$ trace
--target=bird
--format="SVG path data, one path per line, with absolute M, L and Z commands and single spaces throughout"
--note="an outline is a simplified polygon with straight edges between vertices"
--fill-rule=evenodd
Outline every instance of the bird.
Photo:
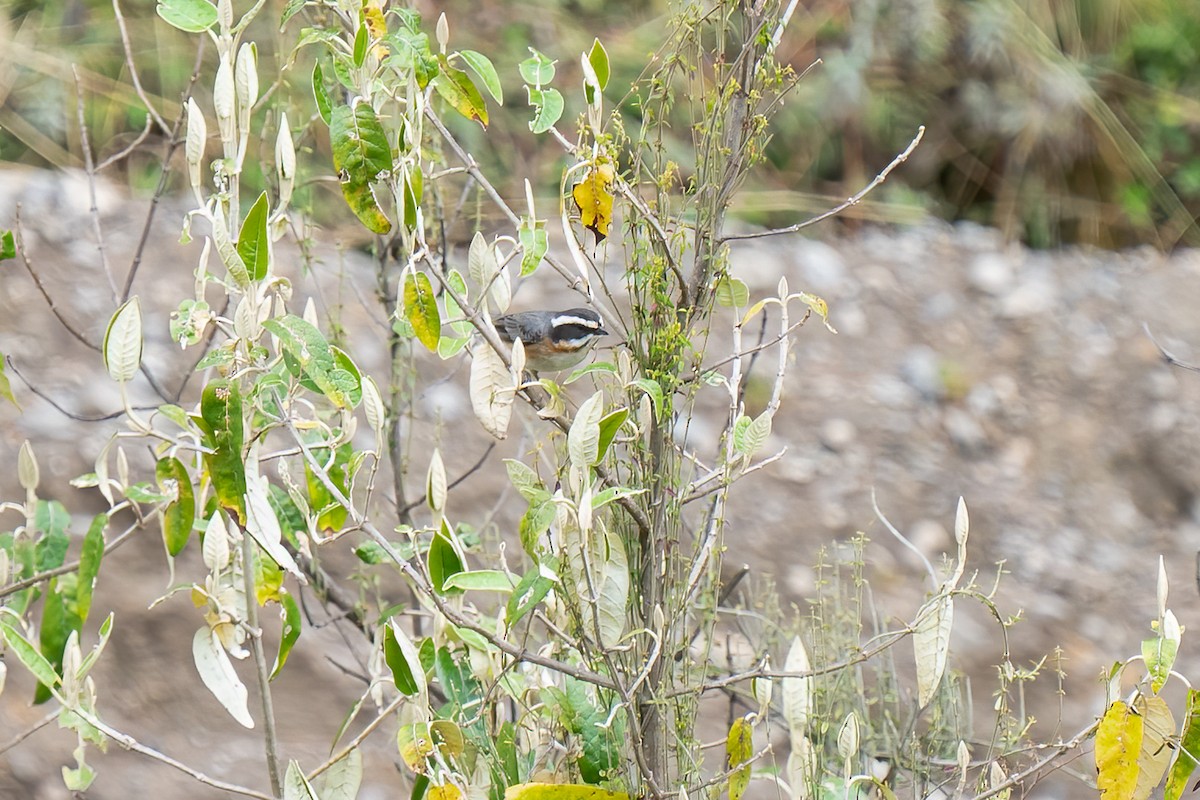
M 539 310 L 514 313 L 498 317 L 494 322 L 499 337 L 510 345 L 518 338 L 522 341 L 526 358 L 526 369 L 532 372 L 556 372 L 573 367 L 582 361 L 599 336 L 607 335 L 599 315 L 590 308 L 572 308 L 562 311 Z

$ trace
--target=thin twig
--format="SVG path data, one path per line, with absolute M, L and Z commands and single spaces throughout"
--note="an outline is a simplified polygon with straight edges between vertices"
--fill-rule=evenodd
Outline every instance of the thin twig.
M 109 264 L 100 218 L 95 183 L 95 167 L 87 125 L 84 105 L 83 92 L 77 69 L 72 65 L 72 72 L 75 81 L 77 113 L 80 132 L 80 144 L 84 159 L 88 181 L 90 205 L 89 212 L 92 222 L 96 248 L 99 254 L 103 272 L 109 284 L 112 297 L 115 301 L 118 289 Z
M 278 743 L 269 676 L 262 640 L 257 611 L 255 576 L 252 566 L 255 546 L 247 532 L 242 530 L 242 557 L 243 581 L 246 600 L 246 621 L 251 641 L 251 650 L 262 704 L 264 737 L 268 773 L 273 793 L 279 797 L 283 792 L 278 752 Z
M 167 139 L 167 149 L 162 161 L 162 167 L 158 184 L 152 197 L 141 237 L 136 248 L 121 294 L 121 302 L 126 301 L 129 297 L 134 279 L 138 271 L 145 248 L 148 242 L 155 214 L 162 197 L 165 193 L 168 179 L 171 173 L 170 163 L 173 155 L 180 143 L 179 134 L 186 115 L 186 104 L 183 104 Z M 184 98 L 190 97 L 193 86 L 199 78 L 204 50 L 204 38 L 200 37 L 198 41 L 196 56 L 192 74 L 184 93 Z
M 58 719 L 60 711 L 56 710 L 51 712 L 44 717 L 16 735 L 6 743 L 0 745 L 0 755 L 1 755 L 19 744 L 44 727 Z
M 73 708 L 72 712 L 116 742 L 123 748 L 146 756 L 186 774 L 201 783 L 223 791 L 263 800 L 276 800 L 277 795 L 270 795 L 242 786 L 215 779 L 161 752 L 142 744 L 132 737 L 113 728 L 92 714 L 80 708 Z
M 18 203 L 15 214 L 15 236 L 20 260 L 53 314 L 66 331 L 80 343 L 94 351 L 99 352 L 101 347 L 94 343 L 68 320 L 60 310 L 44 285 L 38 273 L 31 264 L 24 240 L 24 233 L 21 215 L 21 207 Z
M 1006 780 L 992 787 L 987 791 L 976 796 L 971 800 L 987 800 L 1004 792 L 1031 777 L 1037 777 L 1040 772 L 1064 754 L 1081 746 L 1083 742 L 1092 736 L 1098 728 L 1100 720 L 1096 720 L 1076 734 L 1073 738 L 1065 742 L 1061 742 L 1056 745 L 1046 745 L 1053 751 L 1026 769 L 1013 775 Z
M 1169 365 L 1176 366 L 1189 371 L 1200 372 L 1200 367 L 1189 363 L 1183 362 L 1163 347 L 1153 335 L 1150 330 L 1148 323 L 1143 322 L 1143 329 L 1145 334 L 1158 350 L 1162 359 Z
M 927 569 L 933 588 L 937 588 L 939 583 L 937 574 L 932 565 L 923 553 L 909 540 L 898 531 L 881 511 L 877 503 L 874 488 L 872 488 L 871 495 L 872 505 L 877 517 L 892 535 L 906 547 L 917 555 Z
M 130 144 L 106 158 L 97 165 L 95 169 L 96 173 L 102 172 L 110 166 L 126 158 L 130 155 L 145 141 L 153 127 L 153 120 L 148 116 L 142 131 Z
M 81 561 L 77 559 L 61 566 L 43 571 L 0 588 L 0 600 L 8 596 L 55 577 L 75 571 L 80 565 Z M 144 525 L 144 521 L 138 521 L 133 524 L 105 546 L 103 554 L 107 555 L 122 545 L 127 539 Z
M 720 242 L 753 239 L 785 234 L 794 233 L 838 214 L 850 207 L 858 204 L 873 190 L 887 179 L 892 171 L 907 160 L 923 138 L 926 126 L 919 126 L 917 133 L 906 148 L 898 155 L 865 187 L 859 192 L 833 208 L 807 220 L 784 228 L 738 234 L 732 234 L 721 237 Z
M 404 695 L 399 695 L 373 719 L 367 724 L 365 728 L 344 747 L 329 757 L 329 759 L 310 772 L 306 777 L 311 781 L 345 757 L 362 743 L 375 729 L 392 715 L 409 698 Z
M 146 109 L 148 116 L 153 119 L 163 132 L 173 137 L 175 133 L 170 130 L 165 121 L 156 110 L 142 87 L 135 64 L 130 40 L 123 15 L 120 9 L 118 0 L 113 0 L 113 8 L 125 55 L 125 59 L 135 91 Z
M 446 491 L 452 490 L 466 480 L 477 471 L 481 469 L 496 446 L 496 442 L 491 442 L 476 463 L 465 471 L 454 480 L 447 484 Z M 405 515 L 425 503 L 428 497 L 427 492 L 419 498 L 409 503 L 399 511 L 401 516 Z

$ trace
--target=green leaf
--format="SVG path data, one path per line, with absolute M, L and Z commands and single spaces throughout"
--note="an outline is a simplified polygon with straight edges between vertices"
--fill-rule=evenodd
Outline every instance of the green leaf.
M 201 400 L 201 418 L 209 435 L 212 453 L 206 453 L 204 457 L 219 505 L 229 511 L 243 526 L 246 521 L 245 498 L 247 486 L 243 458 L 244 428 L 241 393 L 237 383 L 228 379 L 216 379 L 204 387 Z
M 216 23 L 218 18 L 217 8 L 206 0 L 159 0 L 156 10 L 160 17 L 174 27 L 187 32 L 198 33 L 206 31 Z
M 159 460 L 156 466 L 156 479 L 161 490 L 168 495 L 174 495 L 175 499 L 168 503 L 162 514 L 163 533 L 168 553 L 172 556 L 177 556 L 186 545 L 193 526 L 195 515 L 195 504 L 193 487 L 190 476 L 184 464 L 178 458 L 168 457 Z
M 354 405 L 354 394 L 356 390 L 361 398 L 361 379 L 356 380 L 354 373 L 346 368 L 345 362 L 340 363 L 335 352 L 319 329 L 298 316 L 290 314 L 283 317 L 265 321 L 263 327 L 278 338 L 280 346 L 289 362 L 289 368 L 294 368 L 293 374 L 301 374 L 312 382 L 313 386 L 337 406 L 345 407 Z
M 662 387 L 657 381 L 649 378 L 640 378 L 633 380 L 631 385 L 642 390 L 650 397 L 656 419 L 662 420 L 665 399 Z
M 53 666 L 24 636 L 18 626 L 18 622 L 14 614 L 0 612 L 0 635 L 14 654 L 42 685 L 53 686 L 60 684 L 60 678 Z
M 85 536 L 81 551 L 76 584 L 75 613 L 80 617 L 81 625 L 86 622 L 90 612 L 93 592 L 105 549 L 105 538 L 104 533 L 108 523 L 108 515 L 98 513 L 93 519 Z
M 507 785 L 511 786 L 518 783 L 520 779 L 517 754 L 515 725 L 511 722 L 506 722 L 501 725 L 496 738 L 496 746 Z
M 16 257 L 16 247 L 14 234 L 12 230 L 4 230 L 0 232 L 0 261 L 12 259 Z
M 0 396 L 12 403 L 20 411 L 20 406 L 15 397 L 12 391 L 10 381 L 8 377 L 5 373 L 6 358 L 2 352 L 0 352 Z
M 772 422 L 771 412 L 767 410 L 752 420 L 745 416 L 739 417 L 734 426 L 734 447 L 737 452 L 746 456 L 751 456 L 759 450 L 765 443 L 771 432 Z
M 482 96 L 466 73 L 449 65 L 444 57 L 439 57 L 441 64 L 441 71 L 433 80 L 433 85 L 438 94 L 466 119 L 476 121 L 486 128 L 489 120 L 487 108 Z
M 448 524 L 443 519 L 442 528 L 433 536 L 428 555 L 428 568 L 434 590 L 440 594 L 461 593 L 461 590 L 453 590 L 445 585 L 450 576 L 463 571 L 464 567 L 462 560 L 454 546 Z
M 610 76 L 610 66 L 609 57 L 606 50 L 598 38 L 595 38 L 592 47 L 588 54 L 588 60 L 599 82 L 600 88 L 602 91 L 607 87 Z
M 545 575 L 540 565 L 534 565 L 525 574 L 510 597 L 506 607 L 506 624 L 510 629 L 521 619 L 533 610 L 547 595 L 554 586 L 556 582 Z
M 718 282 L 716 288 L 716 302 L 723 306 L 740 308 L 746 306 L 749 302 L 749 290 L 745 282 L 739 279 L 723 276 Z
M 484 87 L 499 105 L 503 105 L 503 93 L 498 74 L 492 62 L 483 54 L 473 50 L 466 49 L 459 52 L 459 54 L 480 79 Z
M 554 61 L 530 46 L 531 57 L 519 63 L 518 68 L 522 78 L 526 83 L 536 87 L 546 84 L 553 80 L 555 73 Z
M 549 529 L 556 516 L 556 504 L 551 500 L 548 492 L 543 491 L 541 497 L 530 501 L 529 507 L 519 523 L 519 537 L 525 552 L 532 558 L 539 560 L 541 551 L 545 550 L 546 546 L 541 540 L 542 535 Z
M 355 68 L 361 68 L 365 62 L 369 41 L 369 31 L 367 25 L 360 15 L 360 23 L 354 39 L 352 57 Z
M 437 352 L 441 331 L 441 321 L 436 298 L 428 275 L 421 271 L 416 271 L 409 274 L 405 281 L 403 293 L 404 314 L 412 326 L 418 340 L 431 352 Z
M 518 234 L 523 253 L 521 263 L 520 275 L 524 277 L 533 273 L 540 264 L 548 250 L 548 238 L 545 226 L 545 221 L 523 217 L 519 223 Z
M 509 573 L 501 570 L 476 570 L 468 572 L 461 572 L 448 576 L 443 585 L 447 589 L 508 592 L 512 592 L 514 588 L 514 582 Z
M 371 187 L 374 182 L 391 175 L 393 167 L 387 135 L 370 104 L 360 100 L 352 106 L 336 106 L 331 113 L 330 132 L 334 165 L 341 182 L 344 196 L 351 208 L 365 226 L 373 232 L 382 235 L 391 231 L 391 224 L 379 206 Z
M 281 616 L 283 621 L 278 652 L 269 679 L 273 680 L 279 673 L 285 664 L 292 649 L 301 634 L 302 626 L 302 620 L 298 604 L 290 593 L 283 591 L 278 594 Z
M 103 345 L 104 362 L 109 375 L 116 382 L 125 383 L 131 380 L 136 374 L 140 366 L 143 345 L 142 330 L 142 318 L 139 299 L 135 296 L 123 304 L 113 315 L 106 330 Z
M 51 579 L 47 586 L 43 602 L 43 611 L 40 630 L 40 651 L 49 662 L 57 674 L 61 674 L 66 643 L 72 631 L 78 632 L 81 628 L 80 618 L 68 611 L 56 577 Z M 51 688 L 55 683 L 40 682 L 34 693 L 34 705 L 43 703 L 52 698 Z
M 307 0 L 288 0 L 288 1 L 281 15 L 280 26 L 281 30 L 285 28 L 290 19 L 302 10 L 306 4 Z
M 266 276 L 269 263 L 269 249 L 270 239 L 268 231 L 269 205 L 266 193 L 262 192 L 245 216 L 237 244 L 237 250 L 247 268 L 250 278 L 255 281 L 261 280 Z
M 629 415 L 629 410 L 625 407 L 606 414 L 599 422 L 599 438 L 597 462 L 603 459 L 617 434 Z
M 1187 696 L 1187 710 L 1177 756 L 1171 768 L 1165 785 L 1164 800 L 1179 800 L 1187 786 L 1192 774 L 1200 760 L 1200 690 L 1189 689 Z
M 319 113 L 326 125 L 331 125 L 332 105 L 324 84 L 323 72 L 319 61 L 314 64 L 312 76 L 312 84 L 315 102 Z
M 45 534 L 36 544 L 36 566 L 38 573 L 58 568 L 63 565 L 70 540 L 67 530 L 70 522 L 70 515 L 60 501 L 38 501 L 35 510 L 35 524 L 37 529 Z
M 536 134 L 543 133 L 551 129 L 561 117 L 565 108 L 565 102 L 560 92 L 554 88 L 538 89 L 527 87 L 529 99 L 529 104 L 535 107 L 535 118 L 529 122 L 529 129 Z
M 464 652 L 460 659 L 446 647 L 439 647 L 436 652 L 434 667 L 439 682 L 442 686 L 447 699 L 459 714 L 466 714 L 477 720 L 478 715 L 472 711 L 482 697 L 483 691 L 479 682 L 473 675 Z
M 516 459 L 503 459 L 509 480 L 513 486 L 527 501 L 531 501 L 535 498 L 545 493 L 545 488 L 537 474 L 531 467 Z
M 421 689 L 414 674 L 411 664 L 397 639 L 393 625 L 387 624 L 384 630 L 384 650 L 385 662 L 391 671 L 396 689 L 406 696 L 416 695 Z

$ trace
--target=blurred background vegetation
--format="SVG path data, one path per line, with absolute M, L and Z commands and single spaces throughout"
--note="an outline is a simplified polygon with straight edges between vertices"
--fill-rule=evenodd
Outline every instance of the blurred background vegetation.
M 850 210 L 839 225 L 907 221 L 925 213 L 995 225 L 1009 236 L 1041 248 L 1073 242 L 1115 247 L 1146 243 L 1165 249 L 1200 241 L 1200 3 L 1195 0 L 807 0 L 799 5 L 778 55 L 800 73 L 819 58 L 822 62 L 788 95 L 767 152 L 769 162 L 740 196 L 736 214 L 754 223 L 788 225 L 854 193 L 905 147 L 921 123 L 929 130 L 915 156 L 863 205 Z M 99 158 L 123 149 L 146 131 L 146 113 L 133 89 L 111 0 L 8 0 L 0 4 L 0 160 L 47 167 L 81 167 L 79 111 L 74 64 L 90 141 Z M 430 33 L 438 12 L 447 12 L 452 45 L 477 49 L 492 57 L 506 85 L 506 104 L 486 134 L 465 124 L 459 130 L 508 195 L 519 199 L 526 176 L 542 187 L 556 187 L 561 163 L 560 147 L 525 130 L 529 115 L 516 66 L 531 45 L 559 61 L 558 87 L 578 86 L 578 56 L 598 36 L 609 49 L 615 73 L 607 95 L 628 120 L 638 116 L 633 94 L 621 97 L 660 50 L 674 5 L 663 0 L 452 0 L 417 3 Z M 153 0 L 122 0 L 120 7 L 143 87 L 169 122 L 175 119 L 197 55 L 185 37 L 156 18 Z M 308 13 L 302 11 L 281 34 L 276 23 L 258 32 L 262 84 L 267 87 L 286 60 Z M 115 167 L 131 187 L 148 191 L 156 185 L 164 141 L 152 130 L 137 155 Z M 303 120 L 314 114 L 308 84 L 312 47 L 280 79 L 293 90 L 289 118 Z M 314 195 L 308 201 L 321 210 L 345 207 Z M 301 145 L 319 149 L 325 145 L 311 132 Z M 284 0 L 268 0 L 278 21 Z M 564 91 L 571 114 L 579 93 Z

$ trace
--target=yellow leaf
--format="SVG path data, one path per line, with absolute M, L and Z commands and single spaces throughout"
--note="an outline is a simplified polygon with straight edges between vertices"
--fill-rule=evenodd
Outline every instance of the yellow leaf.
M 458 787 L 450 783 L 438 786 L 430 786 L 427 794 L 428 800 L 458 800 L 462 795 Z
M 1095 756 L 1098 773 L 1097 786 L 1101 793 L 1101 800 L 1132 800 L 1138 781 L 1139 766 L 1138 759 L 1141 752 L 1144 728 L 1142 717 L 1131 711 L 1123 701 L 1116 701 L 1110 705 L 1101 721 L 1096 734 Z
M 744 716 L 736 720 L 729 730 L 726 745 L 727 760 L 731 771 L 728 782 L 728 800 L 740 800 L 750 781 L 751 768 L 748 762 L 753 755 L 752 736 L 752 727 Z
M 607 237 L 612 222 L 613 204 L 614 200 L 611 188 L 614 177 L 614 171 L 611 164 L 600 164 L 591 169 L 581 182 L 575 185 L 572 191 L 572 197 L 580 212 L 582 225 L 594 234 L 597 245 Z
M 388 56 L 388 48 L 381 43 L 387 33 L 387 25 L 380 0 L 370 0 L 363 9 L 363 18 L 371 37 L 376 43 L 372 49 L 373 54 L 381 60 Z
M 629 794 L 622 792 L 612 792 L 593 785 L 540 783 L 526 783 L 509 786 L 505 792 L 505 800 L 629 800 Z

